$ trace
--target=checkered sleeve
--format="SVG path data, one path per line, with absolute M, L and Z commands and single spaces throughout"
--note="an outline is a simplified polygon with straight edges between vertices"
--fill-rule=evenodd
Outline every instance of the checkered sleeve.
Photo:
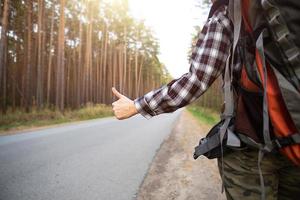
M 222 72 L 225 66 L 226 60 L 228 56 L 232 41 L 232 25 L 227 15 L 226 7 L 222 7 L 215 12 L 215 13 L 206 23 L 201 32 L 199 32 L 196 44 L 192 51 L 190 67 L 189 72 L 161 87 L 148 93 L 145 95 L 134 100 L 134 103 L 139 113 L 148 119 L 159 114 L 172 112 L 192 102 L 204 93 L 207 89 Z

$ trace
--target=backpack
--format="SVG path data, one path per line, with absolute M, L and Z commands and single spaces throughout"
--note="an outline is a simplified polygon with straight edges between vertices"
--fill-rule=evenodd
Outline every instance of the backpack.
M 300 0 L 288 0 L 284 1 L 274 0 L 247 0 L 237 1 L 231 0 L 227 1 L 224 0 L 215 2 L 210 12 L 210 17 L 219 5 L 228 4 L 229 14 L 234 26 L 234 38 L 230 56 L 225 67 L 224 80 L 225 109 L 222 115 L 221 126 L 211 134 L 208 135 L 205 140 L 200 140 L 199 145 L 195 149 L 194 158 L 196 159 L 201 155 L 205 155 L 209 151 L 218 149 L 219 154 L 213 157 L 223 157 L 223 149 L 231 145 L 225 145 L 230 143 L 228 135 L 230 122 L 234 119 L 235 123 L 234 132 L 243 143 L 256 148 L 260 150 L 259 160 L 261 160 L 264 153 L 278 150 L 292 161 L 296 165 L 300 166 L 300 53 L 299 49 L 300 45 L 300 38 L 296 36 L 300 31 Z M 261 116 L 256 117 L 254 113 L 252 118 L 256 118 L 257 123 L 261 122 L 261 129 L 251 127 L 253 131 L 261 130 L 261 140 L 253 134 L 247 134 L 250 129 L 243 123 L 250 117 L 243 112 L 247 106 L 253 107 L 253 101 L 248 98 L 253 95 L 244 95 L 244 91 L 251 91 L 257 94 L 255 99 L 260 103 Z M 230 67 L 233 64 L 234 56 L 237 51 L 241 57 L 243 66 L 241 72 L 240 84 L 241 92 L 236 103 L 232 89 L 233 76 Z
M 300 31 L 300 0 L 287 0 L 283 1 L 275 0 L 220 0 L 212 6 L 211 15 L 216 7 L 224 4 L 228 5 L 228 12 L 234 27 L 233 42 L 230 55 L 227 60 L 224 75 L 224 86 L 225 108 L 221 118 L 221 122 L 211 130 L 205 139 L 201 139 L 198 146 L 195 148 L 194 159 L 196 159 L 201 155 L 211 158 L 221 158 L 222 170 L 224 170 L 223 161 L 223 156 L 228 150 L 233 148 L 230 144 L 230 136 L 233 132 L 241 142 L 238 147 L 243 148 L 242 144 L 259 149 L 258 154 L 258 164 L 262 195 L 262 199 L 265 199 L 264 181 L 262 175 L 260 163 L 263 158 L 263 155 L 267 152 L 279 151 L 296 165 L 300 167 L 300 50 L 300 38 L 296 36 Z M 234 82 L 233 71 L 230 67 L 233 63 L 236 53 L 240 55 L 243 67 L 240 74 L 238 86 L 238 97 L 236 102 L 234 96 Z M 232 128 L 232 121 L 234 121 L 234 128 Z M 261 123 L 261 127 L 254 127 Z M 256 110 L 256 106 L 261 109 Z M 222 174 L 222 180 L 224 180 L 223 173 Z M 257 134 L 258 131 L 263 134 Z
M 284 1 L 274 0 L 263 0 L 259 1 L 243 0 L 241 4 L 241 10 L 243 29 L 245 37 L 240 39 L 239 46 L 240 54 L 244 55 L 242 58 L 247 77 L 263 91 L 263 129 L 264 151 L 270 152 L 276 148 L 296 165 L 300 166 L 300 69 L 300 39 L 297 35 L 300 30 L 300 0 L 288 0 Z M 249 60 L 249 54 L 255 55 L 253 61 Z M 269 120 L 272 126 L 272 132 L 269 128 Z M 243 78 L 241 80 L 242 84 L 247 79 Z M 233 19 L 234 26 L 238 23 Z M 237 15 L 234 10 L 232 15 Z

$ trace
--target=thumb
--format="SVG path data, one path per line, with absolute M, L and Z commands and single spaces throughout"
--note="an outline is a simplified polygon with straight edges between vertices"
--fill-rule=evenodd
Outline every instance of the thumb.
M 120 98 L 125 97 L 120 93 L 113 87 L 112 86 L 112 91 L 114 95 L 120 99 Z

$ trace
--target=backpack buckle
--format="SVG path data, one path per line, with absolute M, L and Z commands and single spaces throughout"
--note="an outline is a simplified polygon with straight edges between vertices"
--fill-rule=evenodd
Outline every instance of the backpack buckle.
M 276 145 L 279 149 L 282 148 L 295 144 L 295 142 L 292 137 L 288 136 L 290 137 L 278 138 L 277 137 L 274 141 Z

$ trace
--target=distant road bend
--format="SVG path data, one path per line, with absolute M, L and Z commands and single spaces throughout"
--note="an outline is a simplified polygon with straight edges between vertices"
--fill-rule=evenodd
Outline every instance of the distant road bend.
M 80 200 L 126 200 L 135 199 L 136 194 L 141 183 L 156 152 L 164 140 L 169 135 L 181 112 L 180 110 L 172 114 L 164 114 L 147 120 L 140 116 L 136 116 L 130 119 L 121 121 L 111 118 L 91 120 L 74 124 L 8 136 L 0 136 L 0 200 Z

